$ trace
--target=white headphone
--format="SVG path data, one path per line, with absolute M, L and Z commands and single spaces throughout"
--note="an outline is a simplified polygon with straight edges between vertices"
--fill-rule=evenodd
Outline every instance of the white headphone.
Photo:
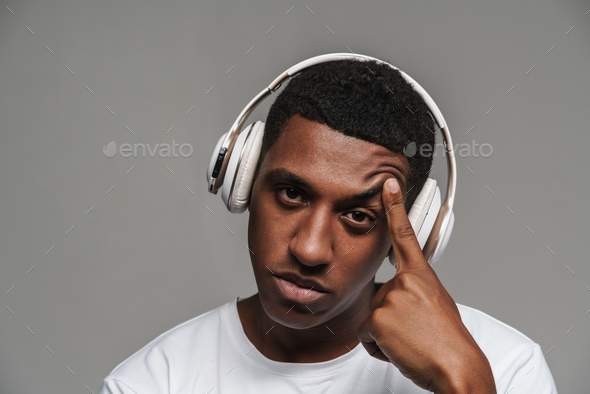
M 415 81 L 405 73 L 389 63 L 364 55 L 344 53 L 333 53 L 314 57 L 296 64 L 280 75 L 267 87 L 254 97 L 242 111 L 229 131 L 221 136 L 216 145 L 210 160 L 207 171 L 208 191 L 214 194 L 222 187 L 221 198 L 231 213 L 243 213 L 248 205 L 256 167 L 260 156 L 264 126 L 263 121 L 258 121 L 246 127 L 240 132 L 245 121 L 250 114 L 263 99 L 278 89 L 282 82 L 309 67 L 321 63 L 345 59 L 364 60 L 371 60 L 386 64 L 399 71 L 404 78 L 422 97 L 429 108 L 429 113 L 442 133 L 448 168 L 447 190 L 444 204 L 441 204 L 441 193 L 435 179 L 428 178 L 410 210 L 408 216 L 426 259 L 431 265 L 442 255 L 450 237 L 454 223 L 453 207 L 456 185 L 456 163 L 450 134 L 442 113 L 428 93 Z M 393 249 L 388 256 L 390 261 L 395 266 Z

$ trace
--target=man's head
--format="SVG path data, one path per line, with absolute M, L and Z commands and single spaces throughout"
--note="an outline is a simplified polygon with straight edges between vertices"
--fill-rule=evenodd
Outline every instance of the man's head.
M 433 123 L 421 98 L 397 71 L 386 65 L 348 60 L 321 64 L 307 69 L 291 81 L 272 106 L 267 120 L 261 156 L 250 198 L 248 240 L 261 303 L 267 315 L 284 326 L 299 329 L 308 329 L 326 322 L 344 327 L 365 312 L 374 290 L 374 275 L 391 248 L 391 240 L 381 196 L 382 186 L 386 179 L 395 177 L 408 201 L 414 189 L 421 189 L 431 164 L 431 158 L 408 158 L 401 151 L 410 142 L 434 145 Z M 318 295 L 313 288 L 304 296 L 293 287 L 277 278 L 281 276 L 288 280 L 326 291 Z
M 392 151 L 401 153 L 413 141 L 417 146 L 431 145 L 433 152 L 435 141 L 433 119 L 427 114 L 428 108 L 423 99 L 402 76 L 400 72 L 385 64 L 369 61 L 341 60 L 316 65 L 304 70 L 290 81 L 274 102 L 267 116 L 260 158 L 256 171 L 257 175 L 266 154 L 281 134 L 292 116 L 296 114 L 325 125 L 343 134 L 380 145 Z M 405 201 L 406 211 L 410 208 L 428 177 L 428 173 L 432 163 L 432 156 L 416 154 L 408 158 L 410 166 L 410 173 L 407 180 L 409 186 Z

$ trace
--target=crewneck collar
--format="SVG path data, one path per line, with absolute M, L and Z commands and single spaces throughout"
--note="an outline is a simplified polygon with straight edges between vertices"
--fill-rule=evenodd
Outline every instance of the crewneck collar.
M 350 351 L 334 359 L 322 362 L 312 363 L 299 363 L 281 362 L 269 359 L 260 352 L 252 343 L 246 335 L 239 317 L 237 306 L 237 302 L 245 297 L 236 297 L 233 301 L 227 304 L 223 311 L 224 319 L 230 324 L 224 325 L 224 329 L 228 330 L 234 344 L 242 353 L 245 358 L 267 371 L 280 375 L 298 377 L 309 377 L 330 374 L 353 365 L 369 355 L 360 343 Z

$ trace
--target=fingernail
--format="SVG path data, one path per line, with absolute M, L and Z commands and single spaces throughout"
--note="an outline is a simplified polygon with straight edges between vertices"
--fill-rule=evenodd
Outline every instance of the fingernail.
M 395 178 L 391 178 L 391 180 L 388 180 L 387 185 L 389 191 L 393 194 L 397 193 L 398 189 L 399 191 L 399 186 L 397 181 Z

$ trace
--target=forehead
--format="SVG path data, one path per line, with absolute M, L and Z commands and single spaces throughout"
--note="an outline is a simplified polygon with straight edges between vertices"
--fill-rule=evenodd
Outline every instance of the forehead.
M 312 182 L 319 181 L 332 183 L 343 182 L 353 187 L 361 187 L 374 182 L 374 178 L 394 174 L 404 185 L 409 171 L 409 164 L 407 159 L 403 154 L 391 151 L 380 145 L 345 135 L 332 129 L 326 125 L 295 115 L 290 120 L 281 134 L 269 150 L 265 158 L 264 166 L 267 172 L 277 168 L 285 168 Z

